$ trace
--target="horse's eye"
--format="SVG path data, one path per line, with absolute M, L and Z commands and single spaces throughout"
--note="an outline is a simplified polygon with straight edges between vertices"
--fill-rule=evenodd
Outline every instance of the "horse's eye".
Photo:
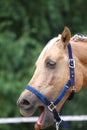
M 46 62 L 46 67 L 52 69 L 54 69 L 56 65 L 56 62 L 51 60 L 52 59 L 48 59 Z

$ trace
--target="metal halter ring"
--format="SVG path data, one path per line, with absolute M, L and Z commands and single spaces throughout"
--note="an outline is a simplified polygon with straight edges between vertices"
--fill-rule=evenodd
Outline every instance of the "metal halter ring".
M 59 125 L 61 124 L 62 120 L 59 121 L 61 122 L 56 122 L 56 130 L 59 130 Z
M 56 107 L 52 101 L 48 107 L 48 109 L 52 112 Z

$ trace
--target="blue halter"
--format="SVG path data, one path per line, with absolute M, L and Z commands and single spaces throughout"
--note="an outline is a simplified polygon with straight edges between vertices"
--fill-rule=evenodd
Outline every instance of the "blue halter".
M 37 90 L 31 86 L 30 85 L 26 85 L 26 89 L 30 91 L 36 95 L 48 108 L 52 113 L 53 111 L 54 118 L 56 122 L 56 128 L 58 129 L 60 124 L 61 124 L 65 127 L 68 127 L 68 124 L 61 119 L 59 115 L 59 112 L 57 112 L 56 107 L 56 106 L 61 100 L 64 96 L 69 88 L 72 86 L 72 91 L 70 96 L 72 96 L 75 92 L 75 87 L 74 89 L 75 83 L 75 73 L 74 75 L 75 62 L 72 55 L 72 49 L 70 43 L 67 45 L 68 50 L 69 60 L 70 75 L 70 78 L 66 84 L 64 86 L 62 90 L 58 96 L 54 101 L 51 101 L 45 96 Z

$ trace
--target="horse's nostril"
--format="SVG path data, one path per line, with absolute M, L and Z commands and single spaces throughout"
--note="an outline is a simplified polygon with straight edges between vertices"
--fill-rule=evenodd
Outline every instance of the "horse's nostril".
M 31 106 L 29 101 L 26 99 L 19 99 L 17 102 L 17 104 L 20 108 L 27 109 Z
M 29 100 L 28 102 L 25 98 L 22 102 L 23 105 L 30 105 Z

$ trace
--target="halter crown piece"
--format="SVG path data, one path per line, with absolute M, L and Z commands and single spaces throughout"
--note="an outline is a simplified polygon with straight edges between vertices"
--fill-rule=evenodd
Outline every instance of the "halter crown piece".
M 61 113 L 57 112 L 56 107 L 56 106 L 62 99 L 66 93 L 69 88 L 72 87 L 72 91 L 70 97 L 69 96 L 70 100 L 73 95 L 74 95 L 75 91 L 75 87 L 74 89 L 75 83 L 75 76 L 74 72 L 75 64 L 75 60 L 73 59 L 72 52 L 71 44 L 69 43 L 67 46 L 68 50 L 69 60 L 70 76 L 70 78 L 64 86 L 62 90 L 58 96 L 54 101 L 51 101 L 45 96 L 37 90 L 31 86 L 30 85 L 26 85 L 26 89 L 30 91 L 36 95 L 48 108 L 50 112 L 51 111 L 52 112 L 54 116 L 54 120 L 56 123 L 56 129 L 58 130 L 59 129 L 59 125 L 61 124 L 65 127 L 68 127 L 68 124 L 64 121 L 61 119 L 59 114 Z

